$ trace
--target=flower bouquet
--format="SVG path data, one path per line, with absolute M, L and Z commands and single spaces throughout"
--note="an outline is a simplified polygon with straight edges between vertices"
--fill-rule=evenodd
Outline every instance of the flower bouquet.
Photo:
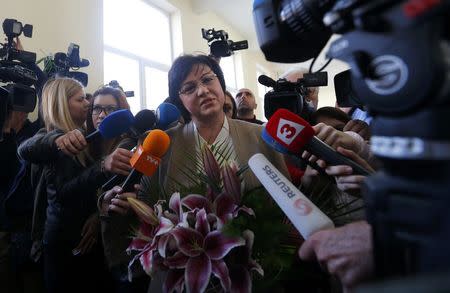
M 240 177 L 247 168 L 238 169 L 235 163 L 227 161 L 227 155 L 222 156 L 218 148 L 203 146 L 200 158 L 195 158 L 194 170 L 185 170 L 198 184 L 181 193 L 173 193 L 168 201 L 160 200 L 152 207 L 137 199 L 128 198 L 132 208 L 140 220 L 140 224 L 127 251 L 137 253 L 130 263 L 129 268 L 138 260 L 147 274 L 151 276 L 163 272 L 164 278 L 162 286 L 164 292 L 206 292 L 245 292 L 280 289 L 284 287 L 281 283 L 285 277 L 295 279 L 300 273 L 292 263 L 297 259 L 296 252 L 299 243 L 287 242 L 290 228 L 281 210 L 270 200 L 270 196 L 265 194 L 265 189 L 259 188 L 242 194 Z

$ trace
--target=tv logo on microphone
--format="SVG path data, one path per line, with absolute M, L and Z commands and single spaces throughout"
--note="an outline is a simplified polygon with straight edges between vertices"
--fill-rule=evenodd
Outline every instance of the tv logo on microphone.
M 304 128 L 304 126 L 295 122 L 281 118 L 280 119 L 278 124 L 277 133 L 277 138 L 286 144 L 289 145 L 291 144 L 293 140 L 297 137 Z

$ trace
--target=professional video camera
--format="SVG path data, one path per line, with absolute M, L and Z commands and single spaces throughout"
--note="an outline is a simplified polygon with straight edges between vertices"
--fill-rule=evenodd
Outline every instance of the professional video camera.
M 79 45 L 70 42 L 67 53 L 59 52 L 54 55 L 53 59 L 49 58 L 45 58 L 45 70 L 49 77 L 70 77 L 75 79 L 81 82 L 86 87 L 88 83 L 88 75 L 85 73 L 77 71 L 80 68 L 89 66 L 90 62 L 86 59 L 81 59 L 79 53 Z M 69 71 L 72 69 L 73 71 Z
M 216 31 L 214 28 L 206 30 L 207 29 L 202 28 L 202 37 L 207 40 L 209 47 L 210 45 L 211 54 L 216 57 L 227 57 L 232 55 L 234 51 L 239 50 L 248 49 L 248 44 L 247 40 L 240 41 L 234 42 L 228 39 L 228 33 L 223 30 Z
M 126 97 L 134 97 L 134 91 L 124 91 L 122 87 L 123 86 L 120 86 L 117 80 L 113 80 L 108 83 L 108 86 L 119 89 L 123 92 L 124 92 Z
M 265 116 L 268 120 L 278 108 L 283 108 L 289 110 L 304 118 L 305 120 L 310 121 L 310 115 L 314 112 L 314 108 L 307 103 L 306 98 L 310 92 L 310 87 L 327 86 L 327 72 L 318 72 L 320 73 L 308 74 L 304 74 L 303 78 L 299 79 L 295 82 L 290 82 L 285 79 L 280 79 L 276 81 L 265 75 L 258 76 L 258 82 L 267 87 L 272 87 L 273 89 L 265 94 L 264 101 L 264 108 Z
M 36 54 L 31 52 L 24 51 L 15 49 L 14 39 L 23 33 L 27 37 L 32 37 L 32 25 L 27 24 L 23 27 L 22 23 L 14 19 L 5 19 L 3 23 L 3 30 L 7 37 L 7 43 L 1 44 L 0 53 L 0 126 L 3 130 L 3 124 L 9 115 L 10 111 L 32 112 L 36 104 L 36 94 L 35 89 L 31 87 L 38 79 L 35 72 L 28 67 L 36 61 Z M 2 132 L 0 132 L 0 140 L 2 137 Z
M 336 33 L 343 36 L 332 43 L 327 53 L 328 57 L 342 60 L 351 65 L 351 85 L 357 96 L 373 114 L 371 147 L 373 152 L 383 164 L 383 169 L 367 180 L 365 193 L 368 219 L 373 228 L 376 273 L 381 277 L 437 271 L 450 271 L 450 215 L 448 211 L 450 207 L 450 133 L 446 127 L 450 121 L 450 68 L 449 55 L 450 1 L 401 0 L 332 0 L 324 1 L 302 0 L 255 0 L 253 11 L 260 46 L 268 60 L 280 62 L 298 62 L 316 58 L 332 34 Z

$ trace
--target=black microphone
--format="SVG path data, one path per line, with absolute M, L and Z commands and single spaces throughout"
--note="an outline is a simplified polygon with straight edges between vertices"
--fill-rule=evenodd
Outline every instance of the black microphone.
M 135 115 L 135 123 L 130 127 L 130 131 L 132 135 L 136 138 L 140 138 L 138 137 L 147 131 L 154 129 L 156 121 L 156 116 L 154 112 L 150 110 L 146 109 L 144 109 L 140 111 Z
M 258 78 L 258 82 L 263 85 L 267 87 L 275 87 L 277 83 L 271 78 L 265 75 L 260 75 Z

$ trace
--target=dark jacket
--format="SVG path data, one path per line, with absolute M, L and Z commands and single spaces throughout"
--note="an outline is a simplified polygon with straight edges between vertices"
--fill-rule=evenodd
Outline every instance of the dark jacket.
M 56 138 L 64 133 L 58 129 L 47 133 L 46 129 L 41 129 L 36 135 L 23 143 L 19 148 L 18 153 L 21 158 L 35 164 L 39 164 L 43 165 L 43 175 L 45 178 L 48 204 L 45 224 L 44 241 L 45 244 L 52 244 L 60 242 L 65 242 L 69 244 L 76 245 L 81 239 L 80 232 L 86 220 L 92 213 L 96 211 L 96 191 L 106 180 L 106 175 L 101 172 L 100 162 L 91 164 L 90 166 L 84 167 L 73 157 L 68 156 L 58 150 L 55 143 Z

